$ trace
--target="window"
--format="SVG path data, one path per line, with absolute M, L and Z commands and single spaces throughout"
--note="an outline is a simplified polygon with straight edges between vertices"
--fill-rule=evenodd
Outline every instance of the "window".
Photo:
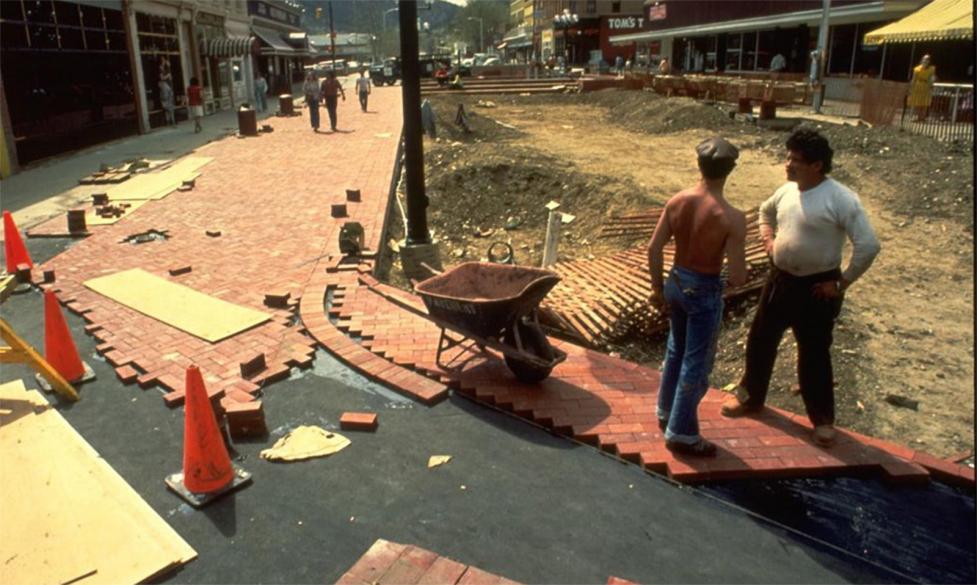
M 58 0 L 54 2 L 55 13 L 57 20 L 58 26 L 80 26 L 80 16 L 79 5 Z
M 587 0 L 586 7 L 586 14 L 592 14 L 596 13 L 597 9 L 597 4 L 596 0 Z
M 612 3 L 612 7 L 611 12 L 616 14 L 621 12 L 621 2 L 617 1 Z

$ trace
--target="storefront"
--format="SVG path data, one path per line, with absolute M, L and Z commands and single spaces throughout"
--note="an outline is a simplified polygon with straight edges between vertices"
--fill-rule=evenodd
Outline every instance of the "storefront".
M 635 46 L 639 54 L 652 54 L 652 43 L 659 43 L 661 56 L 669 58 L 675 72 L 719 72 L 749 74 L 768 73 L 773 56 L 781 54 L 787 63 L 783 72 L 804 76 L 810 71 L 810 52 L 815 49 L 822 15 L 822 9 L 811 9 L 811 3 L 792 0 L 762 6 L 769 14 L 753 16 L 757 11 L 740 3 L 705 2 L 693 3 L 660 3 L 647 9 L 645 31 L 610 35 L 610 43 L 619 46 Z M 860 41 L 865 32 L 904 16 L 926 1 L 922 0 L 897 1 L 887 0 L 835 2 L 830 10 L 827 75 L 878 76 L 888 69 L 883 60 L 883 52 Z
M 591 60 L 592 52 L 601 50 L 600 33 L 600 19 L 596 18 L 588 19 L 581 18 L 579 21 L 562 28 L 554 28 L 554 47 L 557 55 L 562 55 L 568 65 L 587 65 Z
M 120 2 L 74 2 L 42 0 L 3 0 L 0 4 L 0 68 L 9 118 L 2 116 L 9 127 L 1 129 L 14 144 L 8 146 L 8 166 L 15 161 L 23 164 L 46 157 L 135 133 L 138 127 L 125 29 Z
M 642 28 L 645 18 L 640 15 L 622 15 L 604 16 L 600 18 L 600 31 L 599 42 L 603 60 L 612 65 L 618 56 L 625 60 L 635 60 L 637 51 L 637 43 L 629 45 L 622 44 L 614 45 L 609 40 L 612 35 L 618 35 L 639 32 Z
M 161 85 L 169 83 L 175 96 L 175 102 L 180 103 L 185 93 L 186 81 L 184 77 L 183 58 L 179 36 L 177 19 L 159 15 L 136 12 L 135 17 L 138 38 L 139 56 L 143 77 L 142 86 L 149 126 L 155 128 L 166 124 L 163 102 L 164 91 Z M 186 119 L 186 108 L 180 108 L 176 113 L 177 120 Z
M 247 12 L 251 22 L 251 31 L 258 40 L 260 45 L 256 66 L 265 76 L 268 81 L 271 94 L 291 93 L 293 84 L 302 80 L 304 60 L 314 54 L 308 47 L 308 42 L 299 26 L 301 21 L 301 6 L 291 0 L 247 0 Z M 289 36 L 292 33 L 302 33 L 303 48 L 292 47 Z

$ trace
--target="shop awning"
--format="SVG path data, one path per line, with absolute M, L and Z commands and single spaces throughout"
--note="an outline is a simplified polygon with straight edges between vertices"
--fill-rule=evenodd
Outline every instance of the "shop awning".
M 679 37 L 695 37 L 725 33 L 746 32 L 804 25 L 817 28 L 820 24 L 823 10 L 815 9 L 711 23 L 613 36 L 609 38 L 610 43 L 617 45 Z M 876 0 L 830 8 L 828 25 L 833 26 L 863 22 L 868 22 L 902 17 L 919 8 L 921 0 Z
M 973 14 L 974 4 L 973 0 L 935 0 L 919 10 L 895 22 L 868 33 L 864 37 L 865 44 L 876 45 L 887 43 L 906 43 L 928 41 L 961 40 L 973 40 Z
M 214 38 L 208 39 L 203 44 L 201 48 L 201 52 L 202 56 L 223 58 L 230 57 L 243 57 L 255 52 L 259 49 L 259 44 L 257 39 L 251 35 L 247 37 L 236 37 Z
M 252 30 L 264 46 L 260 48 L 261 55 L 277 55 L 291 57 L 295 57 L 302 56 L 301 52 L 297 51 L 291 47 L 282 39 L 281 34 L 277 31 L 257 26 L 252 26 Z

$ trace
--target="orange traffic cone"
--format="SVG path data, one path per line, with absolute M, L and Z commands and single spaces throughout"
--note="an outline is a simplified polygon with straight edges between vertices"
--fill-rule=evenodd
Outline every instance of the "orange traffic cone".
M 47 289 L 44 294 L 45 318 L 45 359 L 63 378 L 71 383 L 82 381 L 86 374 L 86 368 L 79 356 L 78 351 L 71 335 L 55 294 L 53 290 Z
M 185 415 L 183 472 L 166 477 L 166 484 L 195 507 L 200 507 L 222 495 L 250 481 L 250 474 L 232 464 L 203 382 L 200 370 L 192 365 L 187 368 L 185 387 Z
M 26 264 L 32 268 L 33 264 L 9 211 L 3 211 L 5 257 L 7 274 L 16 274 L 18 264 Z

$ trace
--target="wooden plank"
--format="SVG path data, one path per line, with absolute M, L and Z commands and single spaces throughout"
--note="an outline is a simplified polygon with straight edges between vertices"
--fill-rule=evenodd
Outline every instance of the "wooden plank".
M 149 273 L 140 269 L 133 269 L 88 280 L 83 284 L 88 288 L 148 316 L 213 343 L 265 322 L 272 318 L 269 314 L 250 308 L 230 303 Z
M 4 470 L 0 484 L 0 556 L 6 561 L 0 564 L 0 583 L 64 583 L 73 581 L 85 584 L 141 582 L 196 557 L 196 552 L 158 516 L 37 391 L 26 391 L 20 380 L 0 385 L 0 467 Z
M 106 191 L 110 201 L 152 200 L 164 197 L 180 186 L 184 180 L 188 180 L 199 176 L 199 169 L 210 162 L 213 158 L 189 156 L 182 159 L 162 170 L 140 174 L 123 183 L 109 187 Z

